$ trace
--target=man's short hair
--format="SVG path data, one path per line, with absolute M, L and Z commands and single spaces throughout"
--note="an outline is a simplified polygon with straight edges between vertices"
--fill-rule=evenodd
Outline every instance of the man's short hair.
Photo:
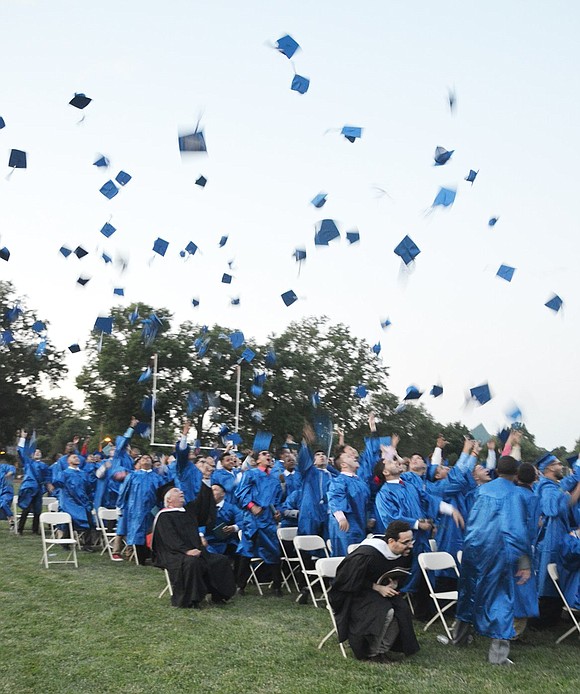
M 397 540 L 399 539 L 400 534 L 411 530 L 411 526 L 405 521 L 396 520 L 391 522 L 387 527 L 385 533 L 384 539 L 387 541 L 390 539 Z
M 334 453 L 334 461 L 338 461 L 339 457 L 344 453 L 347 447 L 347 444 L 343 444 L 338 446 L 337 446 Z
M 225 457 L 229 457 L 231 455 L 236 455 L 230 450 L 224 452 L 220 455 L 219 460 L 221 462 L 223 461 Z
M 176 491 L 179 492 L 179 488 L 175 487 L 173 487 L 167 491 L 164 496 L 164 506 L 167 507 L 172 496 Z
M 518 481 L 524 484 L 533 484 L 536 480 L 536 469 L 533 464 L 524 462 L 519 465 L 517 472 L 517 477 Z
M 496 471 L 498 475 L 516 475 L 518 468 L 518 461 L 511 456 L 503 456 L 499 458 L 497 464 Z
M 226 492 L 226 491 L 225 487 L 221 484 L 217 482 L 212 482 L 211 487 L 216 486 L 220 488 L 225 494 Z

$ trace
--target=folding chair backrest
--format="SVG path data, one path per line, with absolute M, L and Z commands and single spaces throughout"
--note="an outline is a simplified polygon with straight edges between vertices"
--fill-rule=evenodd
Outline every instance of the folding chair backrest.
M 457 568 L 455 560 L 452 555 L 447 552 L 425 552 L 418 555 L 418 561 L 421 567 L 428 571 L 433 571 L 454 568 L 457 573 Z
M 438 547 L 437 542 L 435 539 L 429 539 L 429 545 L 431 552 L 436 552 L 438 551 Z
M 348 545 L 347 550 L 347 554 L 349 554 L 356 550 L 360 545 L 360 543 L 356 543 Z
M 285 541 L 292 542 L 297 533 L 298 528 L 294 527 L 290 527 L 288 528 L 277 528 L 277 534 L 280 542 Z
M 462 562 L 463 551 L 462 550 L 458 550 L 457 553 L 457 563 L 461 564 Z
M 43 496 L 42 499 L 42 505 L 47 508 L 54 502 L 58 502 L 58 498 L 51 496 Z
M 118 521 L 118 511 L 115 509 L 108 509 L 104 507 L 99 507 L 97 514 L 99 521 L 99 525 L 102 525 L 102 521 Z
M 54 501 L 48 504 L 48 511 L 51 512 L 58 512 L 58 508 L 59 504 L 58 501 Z
M 326 544 L 323 538 L 315 535 L 298 535 L 293 538 L 294 545 L 297 551 L 314 551 L 323 550 L 328 555 Z
M 333 557 L 329 558 L 322 558 L 317 560 L 315 566 L 317 572 L 321 578 L 335 578 L 338 567 L 344 559 L 344 557 Z
M 69 513 L 63 512 L 49 512 L 51 511 L 41 513 L 40 518 L 40 523 L 45 524 L 52 525 L 67 524 L 71 523 L 71 517 Z

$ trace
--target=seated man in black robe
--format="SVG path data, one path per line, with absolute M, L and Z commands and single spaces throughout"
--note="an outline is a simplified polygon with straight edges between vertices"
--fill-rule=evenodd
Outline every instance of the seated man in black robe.
M 406 580 L 406 571 L 410 569 L 413 534 L 408 523 L 401 521 L 392 521 L 387 528 L 384 537 L 368 538 L 338 566 L 336 578 L 329 592 L 329 599 L 335 614 L 340 642 L 348 640 L 356 658 L 378 662 L 388 662 L 402 659 L 417 652 L 419 647 L 414 631 L 408 603 L 398 591 L 398 580 L 402 585 Z M 383 575 L 390 571 L 393 579 Z
M 184 493 L 175 487 L 166 492 L 164 499 L 165 507 L 156 515 L 153 531 L 152 546 L 154 565 L 168 570 L 173 592 L 171 603 L 174 607 L 197 607 L 207 594 L 211 592 L 213 603 L 223 603 L 234 595 L 236 590 L 235 578 L 227 557 L 219 554 L 210 554 L 203 546 L 198 530 L 199 525 L 212 526 L 215 521 L 215 505 L 210 487 L 202 485 L 200 492 L 194 501 L 184 504 Z

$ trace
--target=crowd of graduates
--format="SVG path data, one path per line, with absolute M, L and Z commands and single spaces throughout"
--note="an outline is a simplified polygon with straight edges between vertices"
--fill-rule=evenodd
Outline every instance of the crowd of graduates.
M 250 560 L 259 557 L 269 569 L 273 595 L 282 596 L 281 546 L 277 534 L 278 527 L 296 527 L 298 535 L 317 535 L 327 541 L 332 556 L 343 557 L 370 534 L 381 535 L 392 521 L 405 521 L 413 531 L 413 558 L 410 578 L 401 590 L 411 594 L 416 619 L 427 620 L 434 610 L 417 558 L 434 547 L 451 554 L 460 565 L 466 535 L 477 549 L 468 568 L 473 576 L 485 568 L 477 564 L 491 548 L 494 563 L 485 569 L 487 590 L 471 596 L 471 616 L 466 617 L 480 632 L 493 638 L 518 638 L 530 617 L 539 628 L 555 625 L 561 617 L 562 605 L 546 567 L 556 562 L 564 594 L 571 607 L 580 609 L 580 463 L 577 457 L 563 463 L 549 453 L 533 464 L 521 461 L 521 431 L 512 429 L 506 442 L 465 440 L 462 453 L 453 466 L 445 458 L 446 441 L 440 435 L 431 451 L 402 458 L 397 454 L 398 436 L 380 437 L 372 414 L 362 453 L 345 443 L 342 431 L 333 458 L 317 447 L 314 431 L 306 424 L 301 445 L 289 438 L 273 456 L 268 448 L 240 453 L 230 443 L 205 453 L 189 445 L 189 423 L 185 424 L 172 456 L 144 454 L 131 442 L 137 420 L 104 451 L 89 453 L 77 438 L 67 445 L 63 455 L 49 466 L 24 432 L 20 432 L 18 450 L 23 472 L 18 494 L 19 520 L 15 527 L 12 507 L 14 466 L 0 462 L 0 518 L 6 518 L 16 532 L 23 534 L 28 516 L 32 515 L 32 531 L 38 533 L 43 494 L 57 497 L 59 510 L 69 513 L 83 549 L 91 552 L 97 538 L 96 517 L 99 508 L 118 509 L 119 515 L 111 558 L 122 563 L 129 548 L 137 553 L 140 565 L 150 563 L 151 534 L 156 514 L 162 509 L 169 489 L 181 489 L 184 506 L 197 500 L 202 490 L 215 504 L 212 522 L 198 528 L 204 552 L 228 556 L 235 574 L 238 595 L 243 595 L 251 575 Z M 510 504 L 497 532 L 493 528 L 498 521 L 481 510 L 485 505 L 476 503 L 486 485 L 507 471 L 509 483 L 499 496 L 509 494 Z M 510 614 L 509 635 L 494 636 L 478 623 L 478 599 Z M 440 590 L 457 589 L 457 579 L 454 571 L 440 571 L 435 579 Z M 303 582 L 297 602 L 306 603 L 309 595 Z M 521 557 L 528 557 L 527 564 L 516 564 Z

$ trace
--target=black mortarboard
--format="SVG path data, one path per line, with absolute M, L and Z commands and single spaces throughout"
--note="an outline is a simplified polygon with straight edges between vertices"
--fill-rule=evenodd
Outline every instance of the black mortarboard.
M 89 282 L 91 278 L 89 277 L 85 277 L 81 276 L 77 279 L 77 283 L 82 286 L 84 286 Z
M 291 86 L 291 90 L 296 91 L 301 94 L 303 94 L 307 92 L 310 84 L 310 80 L 302 75 L 295 74 L 292 81 Z
M 77 353 L 81 351 L 81 350 L 80 346 L 76 343 L 72 344 L 68 347 L 68 348 L 71 353 Z
M 69 104 L 80 110 L 84 109 L 93 100 L 82 93 L 75 93 L 74 97 L 69 101 Z
M 340 236 L 338 228 L 334 221 L 330 219 L 325 219 L 317 224 L 314 241 L 316 245 L 328 245 L 330 241 Z
M 406 394 L 402 401 L 418 400 L 422 396 L 423 392 L 419 390 L 416 386 L 412 385 L 406 389 Z
M 435 165 L 440 166 L 445 165 L 449 160 L 454 152 L 454 150 L 449 151 L 442 147 L 437 145 L 434 156 Z
M 232 275 L 228 274 L 229 273 L 224 273 L 222 276 L 221 282 L 226 284 L 230 284 L 232 280 Z
M 276 42 L 276 49 L 290 59 L 294 54 L 300 47 L 298 43 L 289 35 L 285 35 Z
M 127 173 L 121 170 L 114 179 L 122 186 L 125 186 L 131 179 L 132 177 Z
M 88 255 L 88 252 L 81 246 L 77 246 L 77 247 L 74 252 L 78 259 L 81 259 L 87 255 Z
M 116 230 L 114 226 L 107 222 L 101 229 L 100 231 L 105 237 L 109 238 Z
M 92 164 L 95 166 L 100 168 L 101 167 L 107 168 L 109 165 L 109 159 L 103 155 L 102 155 Z
M 557 313 L 561 308 L 563 304 L 563 301 L 558 295 L 554 294 L 555 295 L 544 304 L 544 305 L 550 309 Z
M 99 193 L 100 192 L 109 199 L 111 199 L 116 196 L 119 190 L 112 180 L 108 180 L 100 189 Z
M 487 383 L 476 387 L 471 388 L 470 391 L 471 397 L 478 401 L 482 405 L 490 401 L 492 397 L 489 386 Z
M 7 247 L 3 247 L 1 248 L 0 249 L 0 259 L 5 260 L 3 261 L 8 261 L 10 257 L 10 252 Z
M 205 186 L 207 183 L 207 178 L 202 175 L 200 175 L 198 179 L 195 182 L 195 184 L 201 187 L 205 187 Z
M 180 152 L 207 152 L 207 149 L 203 131 L 197 129 L 192 133 L 177 137 Z
M 27 168 L 27 157 L 26 152 L 16 149 L 12 149 L 10 154 L 9 161 L 9 167 L 16 168 Z
M 434 398 L 438 397 L 443 394 L 443 387 L 439 385 L 434 385 L 431 390 L 430 393 Z
M 394 250 L 395 254 L 401 257 L 405 265 L 409 265 L 421 252 L 409 236 L 407 234 Z
M 291 305 L 295 302 L 296 302 L 298 298 L 294 291 L 290 290 L 287 291 L 281 295 L 281 297 L 284 303 L 287 307 Z

